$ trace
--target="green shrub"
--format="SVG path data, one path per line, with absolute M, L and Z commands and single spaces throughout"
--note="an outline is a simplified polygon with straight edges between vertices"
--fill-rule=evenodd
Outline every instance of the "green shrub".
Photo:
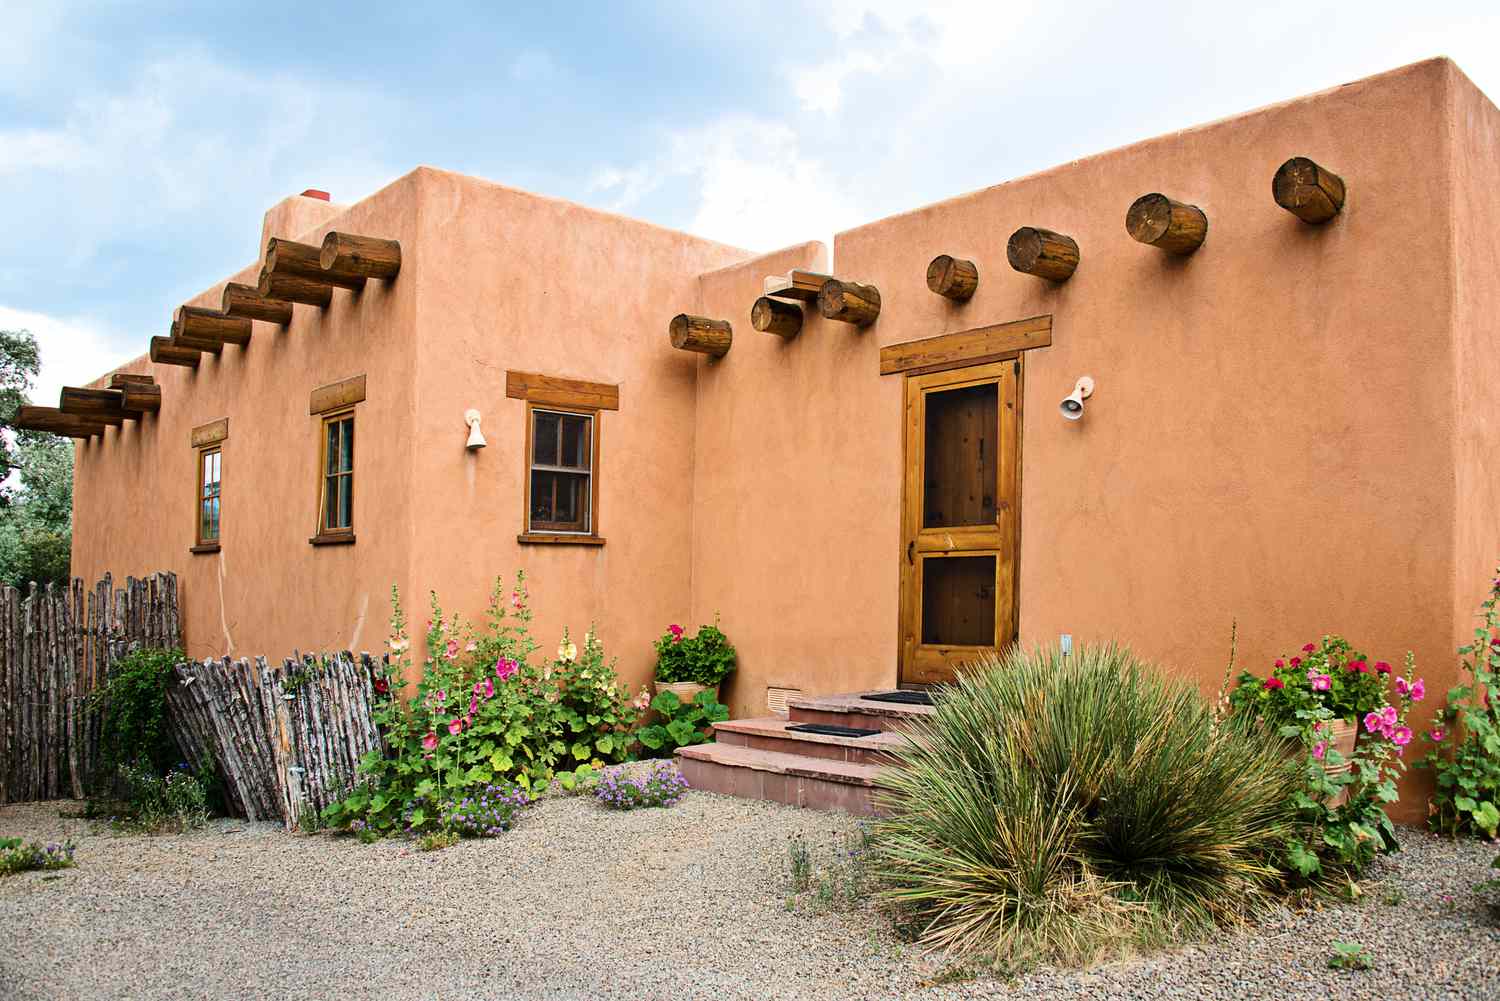
M 207 776 L 193 774 L 185 763 L 159 776 L 152 766 L 143 760 L 131 765 L 122 766 L 117 773 L 121 800 L 115 807 L 115 824 L 123 829 L 148 833 L 181 832 L 201 827 L 206 823 L 210 813 L 208 803 L 210 782 Z
M 181 758 L 167 724 L 166 692 L 171 679 L 173 665 L 185 658 L 180 650 L 147 648 L 131 652 L 114 664 L 104 682 L 94 693 L 89 704 L 89 710 L 100 715 L 99 761 L 105 777 L 113 777 L 119 768 L 146 761 L 157 775 L 164 774 Z
M 25 843 L 19 838 L 0 838 L 0 877 L 31 870 L 55 870 L 74 866 L 74 845 L 71 840 L 58 844 Z
M 529 633 L 531 611 L 523 573 L 508 594 L 497 578 L 483 629 L 476 629 L 455 616 L 445 614 L 433 594 L 420 682 L 410 702 L 400 698 L 412 663 L 411 644 L 398 592 L 393 588 L 391 656 L 373 682 L 377 698 L 373 713 L 388 751 L 369 753 L 361 763 L 361 783 L 348 796 L 324 809 L 322 819 L 331 827 L 352 831 L 364 839 L 453 827 L 451 805 L 495 787 L 515 786 L 532 798 L 553 783 L 571 789 L 607 764 L 627 759 L 635 742 L 634 729 L 640 711 L 591 628 L 580 651 L 565 633 L 554 660 L 538 665 L 530 660 L 538 646 Z
M 671 690 L 656 694 L 649 707 L 660 715 L 658 721 L 641 729 L 636 736 L 642 746 L 655 755 L 670 757 L 677 748 L 708 742 L 711 724 L 728 720 L 728 709 L 715 699 L 712 691 L 700 691 L 690 703 L 683 703 Z
M 1009 651 L 975 665 L 936 705 L 934 714 L 914 720 L 895 767 L 884 774 L 891 817 L 876 826 L 872 845 L 886 900 L 917 922 L 927 945 L 987 955 L 1004 964 L 1041 958 L 1078 963 L 1132 944 L 1152 944 L 1239 920 L 1263 907 L 1283 878 L 1274 858 L 1293 829 L 1299 770 L 1276 742 L 1267 742 L 1239 721 L 1217 721 L 1210 705 L 1188 683 L 1166 680 L 1123 648 L 1111 646 L 1062 655 L 1058 650 Z
M 673 624 L 654 644 L 658 659 L 655 671 L 656 680 L 665 683 L 691 682 L 713 688 L 718 686 L 735 668 L 737 653 L 720 628 L 716 625 L 702 625 L 695 636 L 688 637 L 680 625 Z
M 1469 681 L 1451 688 L 1439 720 L 1424 737 L 1434 748 L 1418 765 L 1433 770 L 1435 782 L 1430 823 L 1437 830 L 1448 834 L 1469 833 L 1494 838 L 1500 831 L 1500 696 L 1500 573 L 1499 569 L 1483 607 L 1484 625 L 1475 629 L 1474 641 L 1459 650 Z

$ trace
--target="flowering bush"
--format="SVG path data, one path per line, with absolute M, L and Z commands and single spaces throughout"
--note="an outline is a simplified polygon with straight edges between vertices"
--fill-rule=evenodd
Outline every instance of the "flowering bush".
M 1467 831 L 1495 838 L 1500 831 L 1500 699 L 1494 698 L 1500 672 L 1500 569 L 1483 606 L 1484 625 L 1475 629 L 1474 641 L 1458 650 L 1470 680 L 1449 690 L 1446 705 L 1434 727 L 1423 736 L 1433 749 L 1418 765 L 1433 770 L 1436 788 L 1432 798 L 1430 822 L 1434 829 L 1447 833 Z
M 324 812 L 329 825 L 385 834 L 446 825 L 454 805 L 491 786 L 515 785 L 529 797 L 555 781 L 569 789 L 607 762 L 624 759 L 633 743 L 632 731 L 639 712 L 590 629 L 581 652 L 565 633 L 554 660 L 538 667 L 530 659 L 538 646 L 529 633 L 531 611 L 523 573 L 508 593 L 497 578 L 486 614 L 486 628 L 478 632 L 456 616 L 446 616 L 433 595 L 420 681 L 410 702 L 401 698 L 409 668 L 411 644 L 398 594 L 394 588 L 391 651 L 374 682 L 378 702 L 373 712 L 389 753 L 371 752 L 360 765 L 364 784 Z
M 702 625 L 695 636 L 688 637 L 680 625 L 672 624 L 654 644 L 658 659 L 655 671 L 656 680 L 665 683 L 690 682 L 716 688 L 735 668 L 736 652 L 715 621 L 716 625 Z
M 710 690 L 699 692 L 691 702 L 683 703 L 673 692 L 665 691 L 658 694 L 650 703 L 650 708 L 659 714 L 659 721 L 641 729 L 637 735 L 642 746 L 655 753 L 670 757 L 677 748 L 707 742 L 711 724 L 729 719 L 727 707 L 717 701 Z
M 74 856 L 75 846 L 71 840 L 60 843 L 50 843 L 45 846 L 38 842 L 25 843 L 19 838 L 0 838 L 0 876 L 10 875 L 29 870 L 53 870 L 75 866 Z
M 676 766 L 666 761 L 656 763 L 644 778 L 629 778 L 620 767 L 606 769 L 594 790 L 595 799 L 612 809 L 629 810 L 641 807 L 670 807 L 682 799 L 688 787 L 686 781 Z
M 116 786 L 120 791 L 121 799 L 111 804 L 115 824 L 123 829 L 151 833 L 180 832 L 204 826 L 209 816 L 208 802 L 210 775 L 195 775 L 186 763 L 180 763 L 164 775 L 158 775 L 150 763 L 143 758 L 117 770 Z M 97 804 L 91 808 L 97 813 L 105 809 Z
M 440 821 L 444 828 L 463 836 L 472 837 L 497 836 L 511 828 L 517 813 L 534 800 L 525 790 L 511 784 L 490 784 L 463 797 L 444 804 Z
M 1262 679 L 1250 672 L 1242 672 L 1229 702 L 1236 711 L 1252 710 L 1256 716 L 1277 727 L 1298 723 L 1300 714 L 1321 707 L 1328 709 L 1332 718 L 1352 721 L 1383 704 L 1386 680 L 1392 673 L 1391 665 L 1383 661 L 1370 662 L 1365 654 L 1355 650 L 1340 636 L 1325 636 L 1320 643 L 1306 643 L 1298 654 L 1276 658 L 1268 678 Z

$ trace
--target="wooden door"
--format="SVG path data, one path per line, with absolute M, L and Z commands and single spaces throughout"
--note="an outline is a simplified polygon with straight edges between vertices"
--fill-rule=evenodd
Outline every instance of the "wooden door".
M 1019 532 L 1020 392 L 1021 360 L 1017 358 L 977 366 L 905 378 L 905 464 L 901 566 L 900 681 L 906 684 L 951 682 L 957 667 L 1014 642 L 1019 628 L 1016 594 Z

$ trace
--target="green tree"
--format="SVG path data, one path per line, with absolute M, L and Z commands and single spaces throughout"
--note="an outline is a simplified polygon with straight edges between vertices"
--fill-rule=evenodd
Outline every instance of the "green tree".
M 8 427 L 0 436 L 0 582 L 22 588 L 30 582 L 66 582 L 70 570 L 73 449 L 70 439 L 48 433 L 9 428 L 19 405 L 27 402 L 33 379 L 39 371 L 39 350 L 34 336 L 26 331 L 0 331 L 0 421 Z

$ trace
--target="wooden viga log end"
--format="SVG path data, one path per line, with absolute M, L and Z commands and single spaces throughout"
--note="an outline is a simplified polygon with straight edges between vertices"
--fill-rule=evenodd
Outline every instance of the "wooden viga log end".
M 157 336 L 151 338 L 149 356 L 153 363 L 197 368 L 200 362 L 200 355 L 198 351 L 182 347 L 173 343 L 172 338 Z
M 803 314 L 801 307 L 793 303 L 761 295 L 754 303 L 751 310 L 751 321 L 753 329 L 788 339 L 796 337 L 802 328 Z
M 257 292 L 261 297 L 326 308 L 330 305 L 332 298 L 332 287 L 326 283 L 286 273 L 274 273 L 262 267 L 257 284 Z
M 225 316 L 246 318 L 284 325 L 289 324 L 293 316 L 293 302 L 261 296 L 258 287 L 232 282 L 226 285 L 221 300 L 221 311 Z
M 321 247 L 274 237 L 268 240 L 264 261 L 264 270 L 273 274 L 294 276 L 330 286 L 338 287 L 357 292 L 363 289 L 367 279 L 360 275 L 342 273 L 322 268 L 321 259 Z
M 1079 248 L 1070 236 L 1046 229 L 1026 226 L 1018 229 L 1010 236 L 1007 245 L 1007 261 L 1014 270 L 1056 282 L 1063 282 L 1072 276 L 1080 260 Z
M 196 338 L 241 346 L 249 345 L 252 333 L 252 323 L 248 317 L 225 316 L 222 312 L 199 307 L 185 305 L 178 308 L 175 324 L 179 336 Z
M 881 306 L 880 293 L 876 287 L 834 278 L 825 282 L 819 292 L 818 300 L 820 312 L 824 318 L 848 323 L 857 327 L 864 327 L 874 322 L 878 317 Z
M 1149 245 L 1174 255 L 1192 254 L 1205 240 L 1208 224 L 1206 214 L 1196 206 L 1176 201 L 1161 193 L 1149 193 L 1135 200 L 1127 211 L 1126 228 L 1131 237 L 1141 243 Z
M 401 250 L 399 241 L 334 231 L 326 234 L 320 249 L 320 266 L 324 271 L 342 275 L 389 280 L 397 277 L 402 263 Z
M 977 289 L 979 278 L 977 266 L 973 261 L 943 254 L 936 257 L 929 263 L 926 274 L 927 285 L 933 293 L 957 302 L 964 302 L 971 298 Z
M 670 341 L 674 348 L 706 354 L 715 357 L 722 357 L 729 351 L 732 341 L 732 328 L 729 321 L 680 313 L 670 321 L 669 328 Z
M 1306 223 L 1319 224 L 1329 221 L 1341 211 L 1346 195 L 1346 187 L 1343 178 L 1308 158 L 1299 156 L 1289 159 L 1280 166 L 1273 177 L 1272 187 L 1273 197 L 1277 204 Z

